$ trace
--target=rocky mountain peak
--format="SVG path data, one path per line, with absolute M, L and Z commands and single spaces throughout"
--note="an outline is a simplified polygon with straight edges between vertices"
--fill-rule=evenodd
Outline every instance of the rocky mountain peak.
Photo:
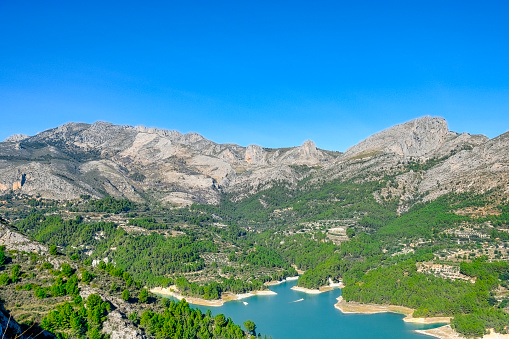
M 375 155 L 381 153 L 391 153 L 406 157 L 425 157 L 437 151 L 447 140 L 450 135 L 445 118 L 425 116 L 421 118 L 415 119 L 399 125 L 394 126 L 371 136 L 345 151 L 345 157 L 351 158 Z
M 306 140 L 300 147 L 299 152 L 302 157 L 309 157 L 316 156 L 318 152 L 315 143 L 311 140 Z
M 262 147 L 257 145 L 249 145 L 246 149 L 244 160 L 249 164 L 261 164 L 265 163 L 265 158 L 264 160 L 265 153 Z
M 28 135 L 20 134 L 15 134 L 8 137 L 3 141 L 6 142 L 18 142 L 26 139 L 30 137 Z
M 100 130 L 106 129 L 110 127 L 114 126 L 114 124 L 109 122 L 101 121 L 95 121 L 90 127 L 91 129 Z
M 281 156 L 280 161 L 282 163 L 290 165 L 303 165 L 314 166 L 320 163 L 321 161 L 326 160 L 327 157 L 324 153 L 317 149 L 315 144 L 312 140 L 307 140 L 300 146 L 292 148 Z
M 107 195 L 139 201 L 151 199 L 178 205 L 197 203 L 219 203 L 221 192 L 236 193 L 239 198 L 271 186 L 275 182 L 285 182 L 293 186 L 305 176 L 313 175 L 314 180 L 348 179 L 361 175 L 367 180 L 375 180 L 387 173 L 396 173 L 411 162 L 425 163 L 430 159 L 441 160 L 425 175 L 419 172 L 419 177 L 402 177 L 402 184 L 417 193 L 432 192 L 432 197 L 465 187 L 474 187 L 481 191 L 507 182 L 507 157 L 509 146 L 509 132 L 491 140 L 481 135 L 461 134 L 449 131 L 445 119 L 427 116 L 386 129 L 371 136 L 347 150 L 344 154 L 318 149 L 313 141 L 307 139 L 301 146 L 269 149 L 256 145 L 245 147 L 233 144 L 217 144 L 196 133 L 183 134 L 178 131 L 143 127 L 122 126 L 100 121 L 93 124 L 70 123 L 39 133 L 34 137 L 14 136 L 0 144 L 0 156 L 7 160 L 0 159 L 0 195 L 11 189 L 18 194 L 37 195 L 51 199 L 73 199 L 85 194 L 97 197 Z
M 146 127 L 141 125 L 137 125 L 139 126 L 133 127 L 134 131 L 141 133 L 153 134 L 157 134 L 158 136 L 168 138 L 172 141 L 181 140 L 183 136 L 183 134 L 178 131 L 174 130 L 169 130 L 152 127 Z

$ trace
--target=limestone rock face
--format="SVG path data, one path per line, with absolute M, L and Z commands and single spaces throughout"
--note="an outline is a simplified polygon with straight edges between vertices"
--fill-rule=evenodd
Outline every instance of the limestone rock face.
M 244 159 L 247 163 L 248 164 L 259 164 L 257 165 L 265 164 L 265 154 L 262 147 L 261 147 L 257 145 L 249 145 L 246 150 Z
M 321 180 L 354 180 L 358 182 L 381 180 L 387 175 L 395 175 L 393 183 L 382 190 L 382 195 L 375 194 L 375 199 L 379 201 L 389 196 L 399 198 L 399 213 L 408 210 L 414 202 L 432 200 L 450 192 L 463 192 L 470 191 L 481 193 L 496 187 L 502 187 L 509 196 L 509 151 L 508 146 L 509 132 L 491 140 L 485 136 L 448 131 L 446 123 L 442 118 L 423 117 L 388 129 L 372 136 L 352 147 L 333 161 L 324 165 L 322 169 L 316 172 L 310 181 L 315 183 Z M 416 172 L 407 168 L 413 163 L 422 165 Z
M 8 137 L 3 141 L 6 142 L 18 142 L 28 138 L 30 137 L 28 135 L 20 134 L 15 134 Z
M 461 150 L 469 150 L 486 142 L 490 139 L 483 135 L 471 135 L 467 133 L 458 134 L 453 132 L 449 132 L 449 135 L 446 141 L 436 152 L 434 156 L 438 157 L 438 158 L 450 155 L 452 153 Z
M 464 192 L 472 190 L 478 193 L 484 192 L 495 187 L 503 187 L 506 193 L 509 193 L 509 131 L 470 150 L 464 150 L 449 158 L 441 164 L 436 166 L 425 173 L 422 181 L 419 185 L 419 192 L 433 192 L 424 200 L 431 200 L 450 191 L 460 192 Z
M 0 182 L 7 188 L 20 193 L 34 196 L 40 194 L 42 197 L 59 200 L 68 200 L 76 198 L 83 194 L 90 194 L 95 197 L 99 197 L 102 194 L 96 190 L 85 182 L 78 185 L 75 183 L 79 180 L 76 174 L 75 170 L 69 171 L 69 169 L 61 164 L 47 164 L 40 162 L 14 163 L 0 160 Z
M 377 199 L 383 199 L 388 194 L 399 197 L 402 212 L 418 197 L 423 200 L 433 199 L 445 193 L 472 190 L 481 192 L 493 187 L 507 185 L 508 162 L 507 134 L 491 140 L 481 135 L 460 134 L 449 131 L 445 119 L 427 116 L 392 127 L 373 135 L 342 153 L 318 149 L 312 140 L 305 141 L 301 146 L 274 149 L 253 145 L 245 147 L 233 144 L 217 144 L 195 133 L 183 134 L 177 131 L 143 127 L 121 126 L 103 122 L 91 124 L 69 123 L 40 133 L 32 137 L 11 137 L 5 142 L 0 142 L 0 195 L 13 190 L 14 194 L 39 195 L 44 198 L 70 200 L 85 194 L 98 198 L 108 195 L 140 202 L 148 200 L 180 206 L 190 205 L 194 203 L 219 204 L 222 193 L 228 193 L 237 200 L 277 184 L 296 187 L 299 181 L 307 177 L 309 184 L 337 179 L 362 181 L 379 180 L 388 175 L 394 175 L 399 188 L 387 188 Z M 411 163 L 423 164 L 422 169 L 415 173 L 407 171 Z
M 301 146 L 293 148 L 282 155 L 280 161 L 285 164 L 290 165 L 307 165 L 312 166 L 319 165 L 323 162 L 327 162 L 328 158 L 326 154 L 317 149 L 315 143 L 310 140 L 306 140 Z
M 139 339 L 146 338 L 146 336 L 142 334 L 140 330 L 137 328 L 130 322 L 123 318 L 123 316 L 118 310 L 114 310 L 108 314 L 107 319 L 103 325 L 102 333 L 110 334 L 111 339 Z
M 48 248 L 40 243 L 33 241 L 21 234 L 10 229 L 7 225 L 0 224 L 0 246 L 6 246 L 6 250 L 14 250 L 27 252 L 31 252 L 43 254 L 48 253 Z
M 8 142 L 0 143 L 0 191 L 13 190 L 22 194 L 39 195 L 45 198 L 64 200 L 74 199 L 85 193 L 97 198 L 106 194 L 119 198 L 125 198 L 140 202 L 147 198 L 177 205 L 189 205 L 195 203 L 218 204 L 221 193 L 237 189 L 243 192 L 253 192 L 270 186 L 273 181 L 283 181 L 294 185 L 300 177 L 288 166 L 297 165 L 313 166 L 336 158 L 328 153 L 317 149 L 313 142 L 307 141 L 302 146 L 284 149 L 265 149 L 256 145 L 245 147 L 232 144 L 217 144 L 196 133 L 184 133 L 140 126 L 120 126 L 104 122 L 97 122 L 91 125 L 82 123 L 69 123 L 26 138 L 10 138 Z
M 311 140 L 306 140 L 299 149 L 299 154 L 301 158 L 308 158 L 319 157 L 319 153 L 314 142 Z
M 385 153 L 393 153 L 400 156 L 407 157 L 424 157 L 434 153 L 447 141 L 449 134 L 447 123 L 443 118 L 433 118 L 429 116 L 417 119 L 395 126 L 373 135 L 356 145 L 350 148 L 345 152 L 345 156 L 348 158 Z

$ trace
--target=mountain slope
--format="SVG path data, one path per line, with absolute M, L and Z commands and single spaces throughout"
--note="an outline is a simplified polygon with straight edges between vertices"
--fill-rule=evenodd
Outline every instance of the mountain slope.
M 304 178 L 310 179 L 310 183 L 337 179 L 366 181 L 378 180 L 388 175 L 395 176 L 394 185 L 384 193 L 400 197 L 402 210 L 407 209 L 414 200 L 431 200 L 449 192 L 462 192 L 468 190 L 480 192 L 508 183 L 508 138 L 505 134 L 492 140 L 482 135 L 459 134 L 448 130 L 445 119 L 426 116 L 392 127 L 373 135 L 342 153 L 318 149 L 313 142 L 308 140 L 298 147 L 269 149 L 254 145 L 244 147 L 233 144 L 217 144 L 195 133 L 182 134 L 178 132 L 153 128 L 122 126 L 99 122 L 93 124 L 71 123 L 42 132 L 32 137 L 15 135 L 0 144 L 0 193 L 9 191 L 48 198 L 67 200 L 86 195 L 98 198 L 108 195 L 140 202 L 159 202 L 177 205 L 189 205 L 193 203 L 218 204 L 223 193 L 230 193 L 233 199 L 241 199 L 280 182 L 293 187 Z
M 195 133 L 182 134 L 178 132 L 142 127 L 118 126 L 102 122 L 92 124 L 70 123 L 38 134 L 32 137 L 13 137 L 0 144 L 0 191 L 14 190 L 21 193 L 55 199 L 73 199 L 85 194 L 97 197 L 108 195 L 127 198 L 136 201 L 152 200 L 180 204 L 189 204 L 195 202 L 217 204 L 222 191 L 250 191 L 280 180 L 293 183 L 303 177 L 291 166 L 305 165 L 314 166 L 334 159 L 336 153 L 319 150 L 309 140 L 301 146 L 287 149 L 264 149 L 255 145 L 246 147 L 230 144 L 216 144 Z

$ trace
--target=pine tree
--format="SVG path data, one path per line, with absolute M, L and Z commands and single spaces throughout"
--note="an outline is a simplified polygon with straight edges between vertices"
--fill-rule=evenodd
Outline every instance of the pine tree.
M 129 290 L 125 289 L 124 289 L 121 296 L 123 300 L 128 301 L 129 301 L 130 297 L 130 293 Z

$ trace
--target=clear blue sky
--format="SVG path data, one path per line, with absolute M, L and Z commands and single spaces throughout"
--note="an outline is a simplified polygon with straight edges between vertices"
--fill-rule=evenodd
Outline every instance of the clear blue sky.
M 70 121 L 89 122 L 100 120 L 121 124 L 152 126 L 186 132 L 195 131 L 214 141 L 280 147 L 297 145 L 309 138 L 321 148 L 342 151 L 370 135 L 392 125 L 425 115 L 445 117 L 451 130 L 496 136 L 509 130 L 509 6 L 507 1 L 287 1 L 20 1 L 0 0 L 0 140 L 14 133 L 32 134 Z

